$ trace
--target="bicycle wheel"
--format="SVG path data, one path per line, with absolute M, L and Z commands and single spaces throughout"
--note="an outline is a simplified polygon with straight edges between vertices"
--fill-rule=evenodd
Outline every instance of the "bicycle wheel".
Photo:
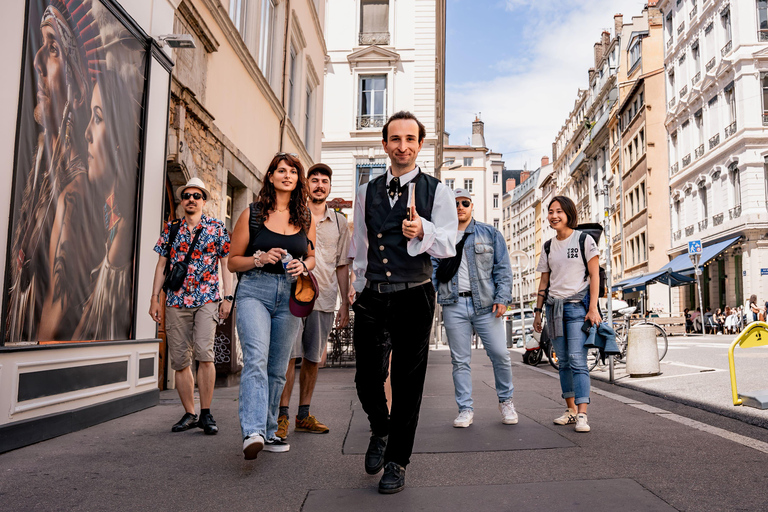
M 559 364 L 557 356 L 555 352 L 554 348 L 551 343 L 550 343 L 547 355 L 550 365 L 557 370 L 559 370 Z
M 668 338 L 665 330 L 660 325 L 656 324 L 651 324 L 655 326 L 656 334 L 656 338 L 659 357 L 660 362 L 665 356 L 668 350 Z
M 615 340 L 620 352 L 618 355 L 614 355 L 614 362 L 624 363 L 626 362 L 627 346 L 627 339 L 625 334 L 620 335 L 617 331 Z
M 593 348 L 588 350 L 587 359 L 587 365 L 590 372 L 597 366 L 600 361 L 600 352 L 598 348 Z

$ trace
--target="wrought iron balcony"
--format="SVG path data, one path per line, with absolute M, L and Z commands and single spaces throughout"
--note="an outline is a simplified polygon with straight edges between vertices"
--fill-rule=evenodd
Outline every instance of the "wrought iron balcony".
M 694 4 L 692 9 L 689 15 L 689 19 L 691 19 L 691 20 L 696 16 L 697 12 L 697 5 Z
M 729 125 L 725 127 L 724 134 L 725 138 L 727 138 L 736 133 L 737 125 L 736 120 Z
M 768 125 L 768 113 L 763 113 L 762 117 L 762 121 L 764 125 Z
M 705 66 L 706 72 L 708 72 L 712 70 L 713 67 L 714 69 L 715 63 L 715 57 L 713 57 Z
M 760 30 L 758 31 L 759 41 L 768 41 L 768 30 Z
M 698 222 L 698 230 L 701 231 L 707 229 L 708 225 L 708 219 L 704 219 Z
M 361 115 L 357 117 L 357 130 L 372 128 L 382 128 L 386 121 L 386 115 Z
M 673 232 L 672 237 L 673 235 L 673 241 L 681 240 L 680 239 L 682 235 L 682 234 L 681 230 L 676 230 L 678 231 Z
M 685 27 L 685 23 L 683 21 L 677 28 L 677 32 L 678 36 L 682 33 Z
M 673 97 L 668 103 L 668 108 L 669 110 L 673 109 L 676 103 L 676 98 Z
M 701 73 L 699 72 L 697 72 L 694 76 L 691 81 L 692 86 L 694 86 L 699 82 L 701 77 Z
M 732 47 L 732 41 L 728 41 L 725 46 L 721 49 L 721 56 L 724 57 L 731 51 Z
M 666 42 L 666 49 L 669 50 L 672 46 L 673 42 L 673 38 L 669 37 L 671 38 Z
M 691 162 L 691 155 L 690 153 L 686 155 L 685 155 L 682 160 L 683 167 L 684 167 L 688 166 Z
M 672 176 L 676 174 L 679 170 L 679 165 L 677 162 L 671 166 L 670 169 L 670 175 Z
M 709 148 L 710 150 L 717 146 L 720 142 L 720 137 L 719 133 L 709 139 Z
M 724 218 L 724 214 L 722 213 L 716 214 L 718 215 L 713 216 L 713 226 L 718 226 L 722 224 Z
M 700 144 L 695 150 L 695 158 L 697 159 L 703 156 L 705 150 L 704 145 L 705 144 Z
M 359 35 L 359 45 L 390 45 L 390 36 L 389 32 L 366 32 L 368 33 L 361 32 Z
M 614 244 L 620 242 L 621 238 L 621 234 L 616 234 L 612 239 L 612 241 Z
M 687 236 L 691 236 L 694 232 L 694 226 L 692 225 L 685 227 L 685 235 Z
M 741 205 L 739 205 L 729 210 L 729 217 L 731 220 L 740 217 L 741 213 Z
M 686 95 L 688 91 L 688 87 L 687 84 L 681 88 L 679 92 L 679 97 L 682 98 Z

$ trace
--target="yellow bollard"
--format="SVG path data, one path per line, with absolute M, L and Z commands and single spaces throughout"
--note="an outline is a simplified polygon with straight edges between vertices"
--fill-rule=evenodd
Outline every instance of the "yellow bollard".
M 732 343 L 728 352 L 731 383 L 732 397 L 734 405 L 742 405 L 743 401 L 737 391 L 734 357 L 734 350 L 737 345 L 743 348 L 750 348 L 768 345 L 768 323 L 760 321 L 756 321 L 748 325 L 737 337 Z

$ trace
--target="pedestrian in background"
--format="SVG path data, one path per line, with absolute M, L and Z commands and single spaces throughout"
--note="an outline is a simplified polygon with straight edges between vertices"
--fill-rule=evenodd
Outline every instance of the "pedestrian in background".
M 293 345 L 301 327 L 301 319 L 290 313 L 291 279 L 315 267 L 314 247 L 315 229 L 307 203 L 307 186 L 301 162 L 295 154 L 278 153 L 268 166 L 263 185 L 256 202 L 240 215 L 233 232 L 231 253 L 229 264 L 231 271 L 241 272 L 237 295 L 237 328 L 243 352 L 243 368 L 240 381 L 239 412 L 245 459 L 254 459 L 262 449 L 272 452 L 287 452 L 291 446 L 276 435 L 279 400 L 285 381 L 285 374 Z M 285 265 L 280 261 L 289 254 L 293 257 Z
M 575 424 L 575 432 L 590 432 L 587 416 L 587 407 L 590 402 L 590 379 L 587 364 L 586 332 L 583 328 L 601 323 L 601 317 L 598 309 L 599 277 L 598 249 L 591 236 L 583 235 L 583 245 L 580 240 L 581 235 L 574 230 L 578 225 L 576 206 L 570 198 L 563 196 L 555 196 L 548 205 L 548 221 L 557 234 L 550 241 L 550 251 L 542 251 L 536 270 L 541 275 L 534 320 L 534 330 L 542 332 L 542 308 L 546 299 L 548 333 L 559 361 L 559 373 L 562 395 L 566 402 L 568 409 L 563 415 L 555 419 L 554 423 L 560 425 Z M 584 268 L 583 261 L 587 261 L 588 268 Z M 582 245 L 585 255 L 581 256 Z

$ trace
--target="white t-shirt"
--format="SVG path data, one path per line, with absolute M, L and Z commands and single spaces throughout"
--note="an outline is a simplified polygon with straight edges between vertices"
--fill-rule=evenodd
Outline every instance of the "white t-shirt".
M 562 299 L 572 296 L 589 286 L 589 278 L 586 274 L 580 249 L 579 238 L 581 232 L 575 230 L 567 239 L 561 241 L 552 237 L 549 258 L 543 248 L 536 270 L 538 272 L 550 272 L 549 293 L 553 298 Z M 599 255 L 599 251 L 593 238 L 587 234 L 585 241 L 586 261 L 590 261 L 594 257 Z
M 458 273 L 458 292 L 467 292 L 471 291 L 471 287 L 467 257 L 467 246 L 465 244 Z M 458 231 L 457 236 L 457 242 L 463 238 L 465 231 Z

